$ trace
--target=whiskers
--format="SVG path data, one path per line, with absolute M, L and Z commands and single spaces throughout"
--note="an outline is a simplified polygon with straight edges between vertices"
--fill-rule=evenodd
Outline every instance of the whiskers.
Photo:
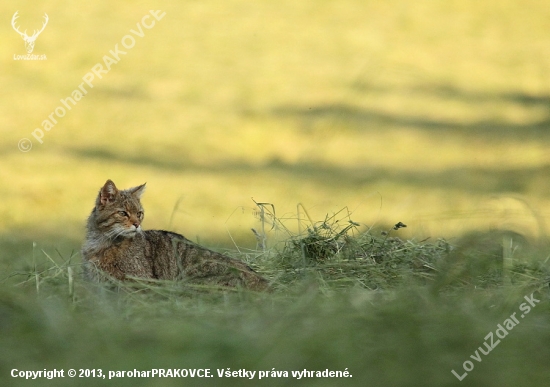
M 119 237 L 132 237 L 136 234 L 137 230 L 137 229 L 126 228 L 119 226 L 118 227 L 114 227 L 108 231 L 104 233 L 105 238 L 111 241 L 115 240 Z

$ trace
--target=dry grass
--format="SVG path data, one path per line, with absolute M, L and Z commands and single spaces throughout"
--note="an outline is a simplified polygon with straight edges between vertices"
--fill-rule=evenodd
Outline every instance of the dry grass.
M 516 308 L 522 297 L 536 290 L 544 302 L 467 378 L 470 385 L 545 385 L 548 353 L 547 234 L 549 195 L 550 9 L 544 1 L 403 1 L 244 1 L 158 2 L 154 5 L 167 13 L 63 119 L 38 143 L 30 134 L 82 82 L 82 78 L 150 9 L 133 1 L 70 3 L 47 0 L 37 4 L 2 1 L 0 97 L 0 268 L 9 278 L 0 286 L 1 375 L 8 375 L 10 368 L 98 367 L 116 369 L 163 367 L 351 369 L 357 385 L 453 385 L 451 369 L 458 369 L 492 329 Z M 98 189 L 110 177 L 122 188 L 147 182 L 145 227 L 175 230 L 208 245 L 230 247 L 233 254 L 253 263 L 279 285 L 275 295 L 227 294 L 163 283 L 147 288 L 96 289 L 80 281 L 78 251 L 87 217 Z M 51 21 L 36 42 L 35 53 L 47 55 L 48 61 L 14 61 L 13 54 L 24 54 L 24 43 L 8 24 L 17 9 L 21 27 L 31 29 L 47 11 Z M 33 140 L 33 150 L 21 154 L 16 145 L 23 136 Z M 275 203 L 277 213 L 271 216 L 256 203 Z M 151 380 L 125 380 L 116 385 L 152 385 Z M 381 235 L 400 220 L 408 227 Z M 179 385 L 181 380 L 155 380 L 155 385 Z M 305 385 L 339 385 L 311 379 Z M 264 250 L 253 248 L 267 237 Z M 283 379 L 264 383 L 278 386 Z

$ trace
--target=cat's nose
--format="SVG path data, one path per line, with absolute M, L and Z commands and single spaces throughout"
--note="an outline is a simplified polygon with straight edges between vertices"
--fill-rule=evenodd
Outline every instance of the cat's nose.
M 140 224 L 139 222 L 134 222 L 133 224 L 136 229 L 139 228 Z

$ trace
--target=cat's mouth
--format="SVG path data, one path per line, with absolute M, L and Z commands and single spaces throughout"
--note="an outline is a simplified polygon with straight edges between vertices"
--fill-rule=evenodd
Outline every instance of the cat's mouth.
M 142 232 L 141 226 L 137 228 L 133 227 L 125 230 L 121 235 L 122 236 L 126 238 L 132 238 L 139 233 Z
M 111 239 L 129 239 L 134 238 L 137 234 L 142 232 L 143 231 L 141 227 L 140 226 L 136 227 L 134 226 L 126 227 L 122 226 L 119 225 L 119 226 L 111 229 L 107 234 L 108 238 Z

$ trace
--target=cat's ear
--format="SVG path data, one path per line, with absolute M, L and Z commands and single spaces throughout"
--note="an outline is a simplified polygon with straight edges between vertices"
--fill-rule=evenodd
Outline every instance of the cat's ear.
M 130 193 L 138 199 L 140 199 L 146 188 L 146 183 L 142 184 L 142 185 L 129 189 Z
M 101 188 L 98 199 L 98 204 L 106 205 L 106 204 L 114 201 L 114 199 L 118 192 L 118 190 L 115 185 L 113 181 L 109 180 L 108 179 L 102 188 Z

